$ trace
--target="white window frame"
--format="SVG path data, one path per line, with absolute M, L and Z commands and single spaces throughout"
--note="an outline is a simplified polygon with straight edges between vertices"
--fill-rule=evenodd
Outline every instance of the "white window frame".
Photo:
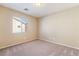
M 23 23 L 21 18 L 15 17 L 13 17 L 12 22 L 12 33 L 24 33 L 25 31 L 25 27 L 26 27 L 25 23 Z M 13 20 L 15 20 L 19 22 L 21 22 L 21 31 L 17 32 L 16 30 L 18 29 L 14 30 L 14 29 L 13 25 L 14 27 Z M 23 28 L 23 26 L 24 26 L 24 27 Z

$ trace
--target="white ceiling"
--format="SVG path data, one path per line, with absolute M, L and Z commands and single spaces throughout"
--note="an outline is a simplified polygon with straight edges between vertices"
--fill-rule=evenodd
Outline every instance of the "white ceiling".
M 79 4 L 75 3 L 77 4 L 71 3 L 45 3 L 41 4 L 44 5 L 40 7 L 36 7 L 33 3 L 0 3 L 0 5 L 2 5 L 6 7 L 20 11 L 26 14 L 31 15 L 37 17 L 42 17 L 46 15 L 60 11 L 73 7 L 79 5 Z M 24 10 L 24 8 L 28 8 L 30 10 L 26 11 Z

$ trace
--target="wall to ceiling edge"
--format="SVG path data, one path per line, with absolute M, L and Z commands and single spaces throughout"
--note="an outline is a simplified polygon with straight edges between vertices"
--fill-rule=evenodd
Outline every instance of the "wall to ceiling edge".
M 38 25 L 38 19 L 34 17 L 27 15 L 24 14 L 20 12 L 13 10 L 12 10 L 8 8 L 6 8 L 2 6 L 0 6 L 0 49 L 11 46 L 22 43 L 30 41 L 37 39 L 38 35 L 37 37 L 38 31 L 38 27 L 37 29 Z M 28 19 L 29 22 L 28 23 L 26 26 L 26 32 L 25 33 L 13 34 L 12 31 L 12 20 L 13 16 L 18 17 L 26 17 L 24 18 Z
M 70 47 L 77 48 L 79 49 L 79 6 L 77 6 L 72 8 L 56 13 L 57 14 L 53 14 L 40 18 L 39 23 L 39 39 L 51 42 L 53 43 L 65 45 Z

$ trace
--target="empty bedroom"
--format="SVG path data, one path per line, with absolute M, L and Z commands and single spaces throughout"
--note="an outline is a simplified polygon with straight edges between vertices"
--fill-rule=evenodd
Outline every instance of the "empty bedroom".
M 0 3 L 0 56 L 79 56 L 79 3 Z

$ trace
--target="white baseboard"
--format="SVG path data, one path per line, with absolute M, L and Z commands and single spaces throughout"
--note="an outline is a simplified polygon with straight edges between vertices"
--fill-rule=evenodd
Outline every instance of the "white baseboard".
M 45 41 L 56 44 L 60 45 L 71 48 L 79 50 L 79 48 L 78 47 L 74 47 L 69 45 L 56 42 L 48 40 L 49 39 L 39 39 Z
M 14 44 L 11 44 L 0 47 L 0 49 L 3 49 L 14 46 L 26 43 L 36 40 L 38 39 L 30 39 L 32 40 L 28 40 L 23 42 L 18 42 Z

